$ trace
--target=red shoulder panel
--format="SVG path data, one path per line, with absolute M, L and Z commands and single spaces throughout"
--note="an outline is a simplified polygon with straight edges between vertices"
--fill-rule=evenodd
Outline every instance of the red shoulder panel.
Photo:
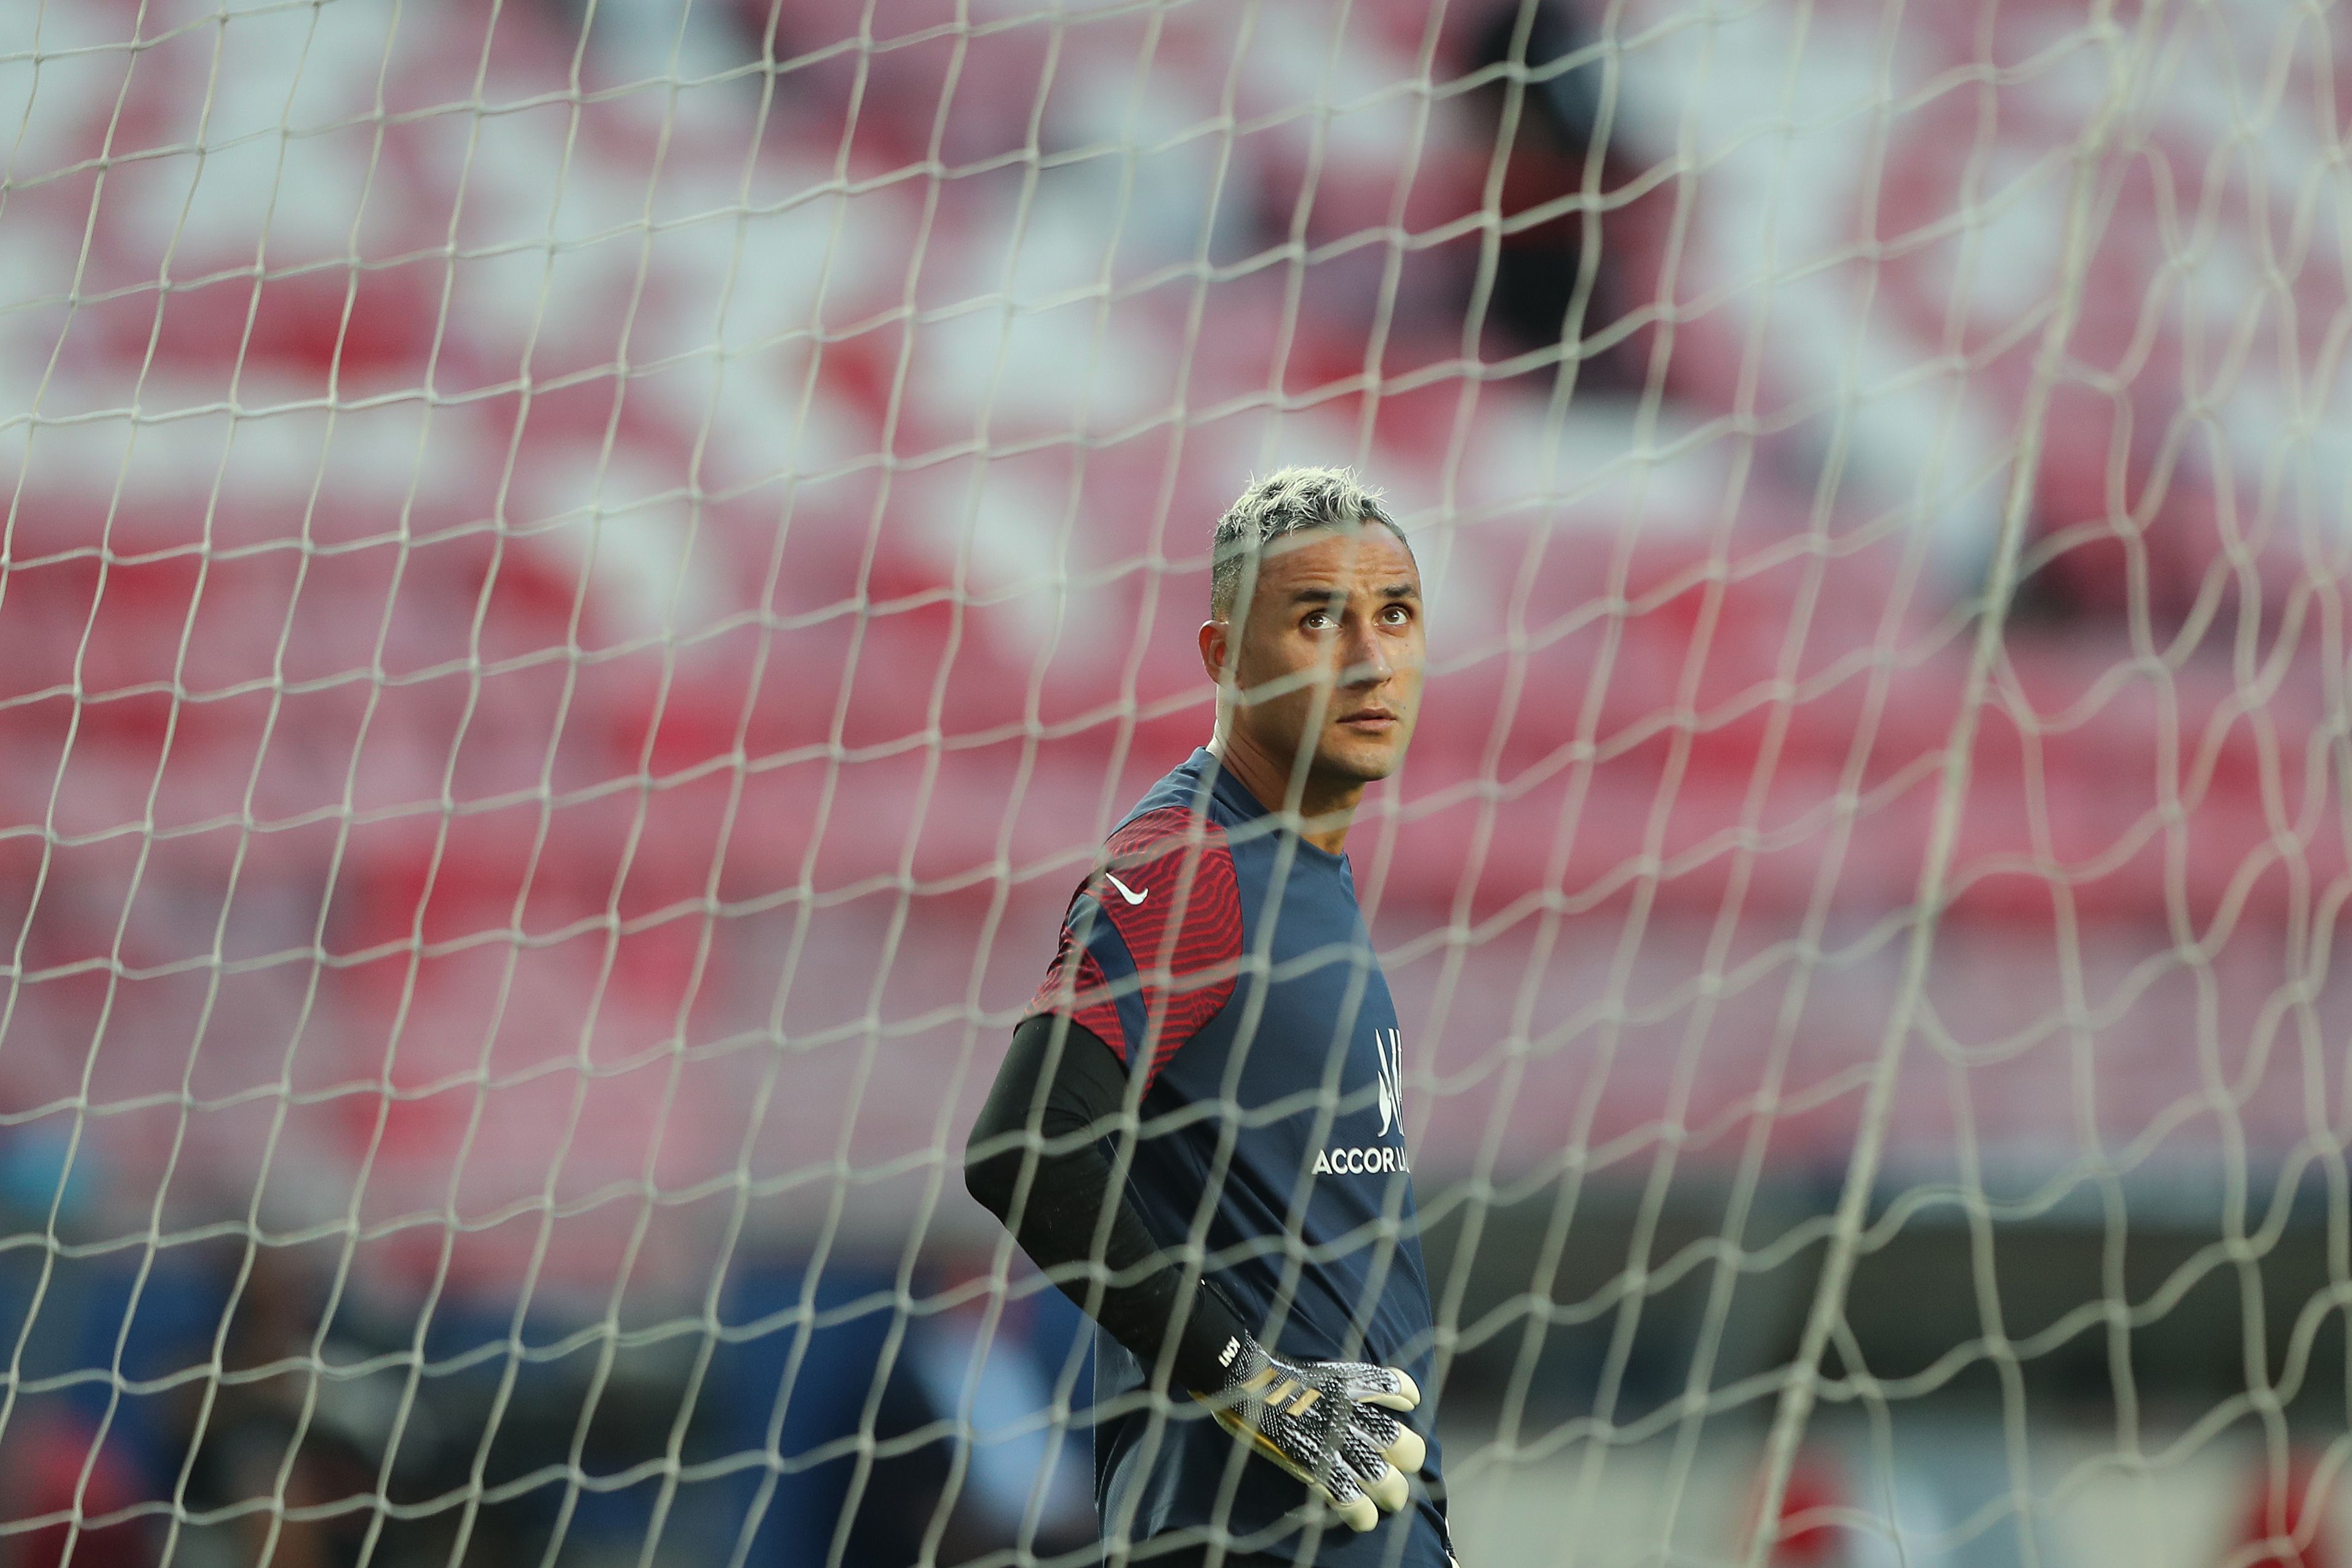
M 1066 1013 L 1133 1061 L 1139 1050 L 1149 1051 L 1150 1077 L 1227 1001 L 1234 989 L 1242 945 L 1241 911 L 1231 852 L 1223 829 L 1188 810 L 1171 807 L 1143 813 L 1117 831 L 1106 845 L 1106 858 L 1078 891 L 1099 907 L 1124 946 L 1137 978 L 1121 985 L 1107 982 L 1107 970 L 1072 930 L 1071 916 L 1066 915 L 1059 950 L 1029 1010 Z

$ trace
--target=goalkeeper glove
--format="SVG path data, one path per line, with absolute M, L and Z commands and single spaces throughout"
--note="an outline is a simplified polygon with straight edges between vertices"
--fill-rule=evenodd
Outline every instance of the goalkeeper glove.
M 1421 1395 L 1412 1377 L 1399 1370 L 1360 1362 L 1292 1361 L 1271 1354 L 1245 1333 L 1231 1338 L 1222 1359 L 1226 1381 L 1215 1393 L 1195 1393 L 1224 1427 L 1318 1493 L 1356 1531 L 1371 1530 L 1381 1512 L 1398 1512 L 1409 1500 L 1405 1472 L 1418 1471 L 1427 1453 L 1424 1441 L 1392 1413 L 1416 1407 Z

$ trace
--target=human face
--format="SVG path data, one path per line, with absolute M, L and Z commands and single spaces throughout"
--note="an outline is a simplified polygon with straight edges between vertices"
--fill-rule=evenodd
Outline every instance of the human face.
M 1421 583 L 1416 565 L 1403 542 L 1384 526 L 1371 524 L 1306 530 L 1273 540 L 1259 558 L 1255 586 L 1244 583 L 1239 627 L 1214 621 L 1202 628 L 1202 653 L 1213 674 L 1230 669 L 1230 684 L 1221 695 L 1227 744 L 1271 765 L 1286 783 L 1305 753 L 1307 804 L 1349 802 L 1366 783 L 1391 776 L 1400 765 L 1417 717 L 1425 653 Z

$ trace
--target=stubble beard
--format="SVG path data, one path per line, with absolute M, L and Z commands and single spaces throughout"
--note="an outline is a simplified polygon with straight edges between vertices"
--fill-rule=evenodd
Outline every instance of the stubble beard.
M 1309 782 L 1325 789 L 1360 788 L 1391 777 L 1401 761 L 1404 745 L 1397 741 L 1363 745 L 1347 731 L 1328 727 L 1319 736 L 1299 736 L 1291 758 L 1295 769 L 1299 750 L 1312 751 L 1307 763 Z
M 1391 745 L 1370 756 L 1361 756 L 1333 748 L 1318 747 L 1311 767 L 1315 774 L 1323 781 L 1345 785 L 1361 786 L 1383 780 L 1395 772 L 1401 759 L 1402 747 Z

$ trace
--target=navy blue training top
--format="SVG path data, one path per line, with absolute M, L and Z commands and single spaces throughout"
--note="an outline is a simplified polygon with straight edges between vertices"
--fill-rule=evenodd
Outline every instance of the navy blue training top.
M 1294 1358 L 1363 1360 L 1404 1368 L 1428 1396 L 1434 1333 L 1400 1111 L 1401 1041 L 1394 1008 L 1363 922 L 1347 858 L 1305 842 L 1202 748 L 1151 788 L 1108 841 L 1106 857 L 1070 901 L 1056 956 L 1029 1012 L 1066 1014 L 1112 1046 L 1144 1083 L 1126 1196 L 1155 1239 L 1171 1251 L 1194 1239 L 1204 1253 L 1203 1270 L 1275 1352 Z M 1106 1534 L 1138 1541 L 1171 1531 L 1223 1526 L 1238 1550 L 1303 1558 L 1331 1568 L 1447 1568 L 1444 1504 L 1430 1493 L 1441 1464 L 1426 1406 L 1408 1418 L 1429 1442 L 1412 1506 L 1360 1535 L 1307 1503 L 1301 1482 L 1237 1443 L 1195 1401 L 1139 1396 L 1146 1376 L 1132 1354 L 1099 1329 L 1096 1333 L 1097 1494 Z

